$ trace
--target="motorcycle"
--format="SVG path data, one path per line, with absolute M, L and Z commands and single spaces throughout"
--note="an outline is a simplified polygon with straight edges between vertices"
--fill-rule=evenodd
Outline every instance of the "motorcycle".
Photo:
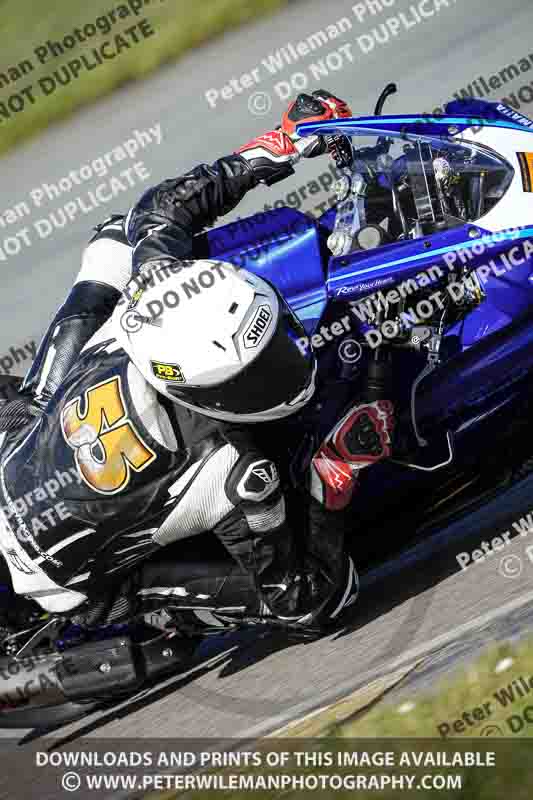
M 458 520 L 467 523 L 533 472 L 533 430 L 529 413 L 533 376 L 533 254 L 530 194 L 533 190 L 533 122 L 501 104 L 471 100 L 449 103 L 444 116 L 382 116 L 383 104 L 397 88 L 391 83 L 380 96 L 373 116 L 301 124 L 299 134 L 325 136 L 340 173 L 333 206 L 316 219 L 286 206 L 230 223 L 195 237 L 195 256 L 225 260 L 256 273 L 275 284 L 301 320 L 306 334 L 297 346 L 314 348 L 317 356 L 317 397 L 306 417 L 283 420 L 287 467 L 286 480 L 299 485 L 314 449 L 348 403 L 357 395 L 394 402 L 397 423 L 392 456 L 363 471 L 354 501 L 353 552 L 362 571 L 403 552 L 409 545 L 444 533 Z M 62 615 L 37 615 L 26 628 L 4 636 L 0 644 L 0 727 L 54 726 L 131 695 L 184 665 L 183 639 L 190 641 L 189 656 L 196 652 L 200 642 L 251 622 L 215 614 L 195 618 L 194 610 L 174 613 L 170 600 L 162 609 L 120 626 L 110 624 L 89 629 Z M 275 423 L 268 423 L 264 446 L 276 449 Z

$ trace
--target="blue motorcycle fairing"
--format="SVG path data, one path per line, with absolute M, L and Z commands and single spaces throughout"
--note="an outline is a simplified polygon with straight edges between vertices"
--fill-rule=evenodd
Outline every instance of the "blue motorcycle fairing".
M 515 122 L 508 119 L 506 115 L 502 114 L 492 118 L 472 116 L 428 115 L 403 115 L 375 117 L 363 117 L 343 119 L 333 119 L 320 122 L 303 123 L 297 127 L 297 133 L 301 136 L 338 134 L 350 137 L 356 135 L 376 136 L 401 135 L 406 138 L 419 139 L 423 137 L 451 137 L 473 126 L 494 127 L 520 131 L 528 130 L 533 133 L 533 123 Z M 532 122 L 518 114 L 521 119 Z
M 512 121 L 520 127 L 533 128 L 532 121 L 512 108 L 502 103 L 495 103 L 478 99 L 473 98 L 463 98 L 451 101 L 445 105 L 445 111 L 447 115 L 456 116 L 468 116 L 469 118 L 485 120 L 490 119 L 502 121 Z
M 516 242 L 533 237 L 533 227 L 518 228 L 510 231 L 492 233 L 474 224 L 469 223 L 450 230 L 425 236 L 414 240 L 404 240 L 376 248 L 370 251 L 356 251 L 348 255 L 330 260 L 327 282 L 329 296 L 333 299 L 339 295 L 356 294 L 362 297 L 370 291 L 363 284 L 371 280 L 390 283 L 398 282 L 425 269 L 437 259 L 437 264 L 449 271 L 445 256 L 450 253 L 473 250 L 477 243 L 484 246 L 483 256 L 486 262 L 488 256 L 495 256 L 509 248 Z M 459 254 L 451 266 L 473 263 L 469 258 L 461 258 Z
M 321 235 L 318 223 L 300 211 L 284 207 L 250 216 L 207 232 L 209 258 L 220 258 L 256 274 L 275 284 L 303 324 L 308 336 L 312 333 L 327 303 L 327 294 L 323 261 Z
M 506 418 L 516 417 L 528 395 L 533 367 L 529 353 L 533 351 L 533 325 L 525 316 L 533 301 L 532 258 L 508 271 L 504 262 L 510 251 L 533 236 L 533 225 L 494 233 L 473 222 L 465 224 L 456 218 L 455 227 L 430 233 L 416 239 L 406 238 L 369 250 L 355 250 L 343 256 L 331 257 L 323 246 L 335 223 L 335 209 L 327 210 L 317 222 L 288 207 L 256 216 L 257 222 L 241 221 L 209 233 L 210 255 L 231 261 L 273 281 L 304 322 L 308 337 L 348 316 L 351 328 L 345 335 L 331 337 L 316 350 L 319 363 L 317 395 L 306 408 L 306 415 L 285 420 L 282 427 L 292 427 L 295 445 L 313 431 L 319 438 L 339 409 L 332 407 L 355 401 L 364 385 L 366 364 L 374 351 L 364 348 L 360 360 L 351 366 L 341 363 L 340 346 L 347 337 L 362 341 L 366 325 L 349 309 L 352 302 L 370 302 L 370 295 L 380 295 L 420 275 L 418 286 L 431 294 L 434 282 L 452 276 L 450 266 L 477 270 L 486 298 L 457 324 L 446 330 L 442 347 L 443 363 L 420 383 L 415 404 L 417 420 L 429 445 L 421 449 L 413 432 L 411 412 L 411 389 L 426 364 L 426 353 L 400 348 L 394 350 L 394 377 L 390 397 L 398 411 L 399 429 L 411 462 L 442 463 L 447 430 L 455 437 L 455 455 L 451 467 L 425 474 L 389 460 L 363 472 L 361 487 L 354 500 L 354 513 L 372 520 L 379 498 L 379 514 L 386 511 L 383 501 L 386 486 L 387 509 L 408 496 L 410 491 L 424 491 L 424 486 L 436 491 L 449 475 L 470 468 L 475 470 L 502 430 Z M 461 145 L 451 137 L 463 126 L 472 127 L 472 119 L 459 115 L 440 119 L 415 117 L 377 118 L 358 120 L 336 120 L 319 125 L 300 126 L 300 133 L 395 134 L 416 141 L 425 139 L 454 147 Z M 525 126 L 504 117 L 486 121 L 487 125 L 525 132 Z M 280 449 L 272 425 L 268 431 L 271 447 Z M 483 279 L 480 270 L 489 263 L 492 273 Z M 511 172 L 516 169 L 500 156 L 500 163 Z
M 389 290 L 414 280 L 420 288 L 427 287 L 454 268 L 464 265 L 473 269 L 486 268 L 478 273 L 481 284 L 487 296 L 486 301 L 468 315 L 464 322 L 449 330 L 449 334 L 460 335 L 463 347 L 468 347 L 484 336 L 507 324 L 517 315 L 527 310 L 533 302 L 533 262 L 531 258 L 509 270 L 504 258 L 521 242 L 533 236 L 533 228 L 525 228 L 494 234 L 469 223 L 461 227 L 415 240 L 406 240 L 383 246 L 373 251 L 358 251 L 350 255 L 331 259 L 327 284 L 329 297 L 335 302 L 358 301 L 380 292 L 386 297 Z M 483 251 L 477 257 L 471 253 L 476 244 L 483 245 Z M 451 262 L 449 255 L 455 252 L 458 256 Z

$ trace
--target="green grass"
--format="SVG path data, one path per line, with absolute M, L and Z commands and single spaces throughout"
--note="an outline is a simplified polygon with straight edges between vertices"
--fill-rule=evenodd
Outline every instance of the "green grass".
M 512 727 L 518 728 L 518 722 L 514 721 L 511 726 L 507 721 L 510 716 L 518 716 L 529 706 L 533 706 L 533 688 L 521 698 L 516 692 L 516 700 L 505 707 L 493 696 L 496 691 L 501 698 L 501 689 L 520 677 L 527 678 L 533 676 L 533 642 L 528 641 L 515 648 L 507 644 L 502 644 L 471 664 L 438 683 L 431 693 L 414 696 L 394 705 L 386 702 L 375 705 L 367 714 L 329 722 L 326 729 L 327 735 L 350 737 L 435 737 L 458 740 L 462 738 L 488 736 L 509 737 L 513 739 L 533 737 L 533 724 L 525 724 L 519 731 L 513 732 Z M 461 718 L 464 711 L 470 715 L 471 723 L 466 720 L 454 730 L 453 722 Z M 475 708 L 481 708 L 477 720 L 469 713 Z M 507 662 L 511 665 L 503 671 L 495 671 L 498 665 L 505 666 Z M 405 706 L 405 702 L 415 704 L 411 710 Z M 448 723 L 450 731 L 438 727 Z M 490 703 L 490 708 L 483 710 L 484 703 Z
M 357 791 L 356 796 L 365 800 L 378 796 L 387 800 L 395 800 L 401 794 L 423 800 L 438 797 L 465 800 L 500 800 L 507 797 L 517 800 L 529 800 L 533 795 L 533 766 L 530 739 L 533 733 L 533 689 L 504 707 L 495 697 L 514 680 L 522 678 L 528 682 L 533 675 L 533 642 L 528 641 L 516 646 L 502 644 L 467 666 L 457 669 L 447 678 L 438 682 L 429 693 L 409 693 L 410 674 L 418 665 L 375 682 L 351 696 L 302 722 L 288 727 L 248 749 L 257 750 L 313 750 L 331 753 L 346 751 L 394 751 L 398 754 L 416 749 L 438 751 L 496 751 L 496 768 L 430 768 L 394 770 L 388 774 L 417 774 L 462 775 L 463 784 L 460 790 L 427 791 L 423 788 L 400 792 L 397 788 L 380 791 Z M 192 791 L 150 794 L 144 800 L 215 800 L 220 793 Z M 253 791 L 256 800 L 294 800 L 307 795 L 298 791 Z M 316 797 L 348 800 L 354 797 L 354 792 L 340 790 L 333 792 L 312 792 Z M 453 731 L 453 721 L 460 720 L 465 710 L 475 724 Z M 348 773 L 387 774 L 387 768 L 372 768 L 368 771 L 351 767 L 344 771 Z M 448 723 L 452 729 L 446 739 L 440 736 L 438 726 Z M 228 791 L 223 793 L 227 800 L 244 798 L 244 793 Z M 342 774 L 342 767 L 320 769 L 321 774 Z M 487 704 L 484 713 L 485 719 L 475 720 L 473 712 Z M 403 687 L 401 699 L 395 694 L 388 697 L 387 693 L 399 685 Z M 295 774 L 314 774 L 317 770 L 300 768 Z M 251 771 L 234 769 L 221 772 L 235 774 L 240 771 L 248 775 Z M 513 717 L 514 732 L 507 720 Z M 253 774 L 267 774 L 259 768 Z M 501 739 L 496 746 L 493 736 Z M 531 722 L 524 721 L 524 711 Z M 520 717 L 524 723 L 518 731 Z
M 100 98 L 126 82 L 140 79 L 154 71 L 161 64 L 178 58 L 187 51 L 230 29 L 284 6 L 288 0 L 180 0 L 149 0 L 138 16 L 119 17 L 108 34 L 99 32 L 85 42 L 75 44 L 74 48 L 41 64 L 33 51 L 48 40 L 60 41 L 75 29 L 96 21 L 98 17 L 127 4 L 128 0 L 48 0 L 33 3 L 20 0 L 0 0 L 1 30 L 0 74 L 28 59 L 35 68 L 0 89 L 0 105 L 31 84 L 35 103 L 26 96 L 24 109 L 6 119 L 0 116 L 0 154 L 54 122 L 67 116 L 77 109 Z M 91 71 L 83 69 L 76 79 L 45 96 L 37 82 L 71 60 L 85 54 L 89 57 L 92 49 L 145 17 L 155 33 L 127 49 Z M 218 85 L 216 65 L 212 64 L 213 85 Z

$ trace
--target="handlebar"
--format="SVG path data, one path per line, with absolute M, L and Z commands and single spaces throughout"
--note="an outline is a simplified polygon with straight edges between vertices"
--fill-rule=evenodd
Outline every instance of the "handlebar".
M 336 164 L 339 169 L 351 166 L 354 161 L 350 139 L 344 135 L 327 135 L 326 140 L 327 146 Z M 374 116 L 380 116 L 386 101 L 391 95 L 397 92 L 397 84 L 390 82 L 382 91 L 377 101 L 374 111 Z M 378 154 L 388 152 L 392 140 L 384 136 L 379 137 L 373 150 Z M 362 148 L 365 150 L 371 148 Z

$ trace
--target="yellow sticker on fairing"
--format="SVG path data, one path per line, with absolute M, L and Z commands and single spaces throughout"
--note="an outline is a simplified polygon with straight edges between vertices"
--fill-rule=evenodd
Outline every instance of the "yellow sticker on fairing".
M 521 172 L 523 186 L 524 192 L 533 192 L 533 153 L 529 152 L 518 152 L 517 155 Z

